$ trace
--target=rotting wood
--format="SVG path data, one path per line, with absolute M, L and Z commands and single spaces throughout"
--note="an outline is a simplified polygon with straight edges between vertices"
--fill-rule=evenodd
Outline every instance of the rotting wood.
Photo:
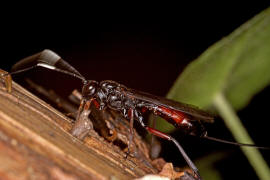
M 38 176 L 38 179 L 46 179 L 50 178 L 61 179 L 132 179 L 136 177 L 140 177 L 146 174 L 158 172 L 153 167 L 145 166 L 141 161 L 126 155 L 118 148 L 101 138 L 93 131 L 82 141 L 71 136 L 69 132 L 72 126 L 72 121 L 61 113 L 56 110 L 46 103 L 27 91 L 17 84 L 13 82 L 12 87 L 12 92 L 8 93 L 5 86 L 5 81 L 1 78 L 0 87 L 0 156 L 1 160 L 0 171 L 0 178 L 9 179 L 28 179 Z

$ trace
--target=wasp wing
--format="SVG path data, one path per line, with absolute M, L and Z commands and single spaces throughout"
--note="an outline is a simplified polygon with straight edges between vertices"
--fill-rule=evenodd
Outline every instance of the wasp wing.
M 178 111 L 182 112 L 191 116 L 193 120 L 198 120 L 210 123 L 214 122 L 214 116 L 202 110 L 195 106 L 188 104 L 182 103 L 175 101 L 162 97 L 157 96 L 144 92 L 132 89 L 128 89 L 127 92 L 125 92 L 129 97 L 133 98 L 150 103 L 155 105 L 164 107 Z

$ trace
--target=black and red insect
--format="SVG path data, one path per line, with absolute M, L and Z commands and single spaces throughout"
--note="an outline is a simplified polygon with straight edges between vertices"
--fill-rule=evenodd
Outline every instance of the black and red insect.
M 130 121 L 130 130 L 131 134 L 129 138 L 130 142 L 132 141 L 133 125 L 134 120 L 138 121 L 142 127 L 146 129 L 150 133 L 161 138 L 171 141 L 176 145 L 179 150 L 197 178 L 197 179 L 201 179 L 198 169 L 196 167 L 185 152 L 180 144 L 171 136 L 151 127 L 147 126 L 144 121 L 143 112 L 148 111 L 156 115 L 161 117 L 178 128 L 186 134 L 197 136 L 219 141 L 219 140 L 208 136 L 206 131 L 202 123 L 209 123 L 214 121 L 214 117 L 208 113 L 193 106 L 174 101 L 135 90 L 127 87 L 114 81 L 108 80 L 98 82 L 94 80 L 88 80 L 83 76 L 74 68 L 55 53 L 49 50 L 45 50 L 41 52 L 23 59 L 14 65 L 10 74 L 11 75 L 23 72 L 38 67 L 42 67 L 70 75 L 77 78 L 81 79 L 83 83 L 82 92 L 82 97 L 77 118 L 77 121 L 82 111 L 89 108 L 92 102 L 99 110 L 107 108 L 120 112 L 124 117 Z M 222 140 L 222 142 L 239 145 L 248 145 L 238 143 L 230 142 Z

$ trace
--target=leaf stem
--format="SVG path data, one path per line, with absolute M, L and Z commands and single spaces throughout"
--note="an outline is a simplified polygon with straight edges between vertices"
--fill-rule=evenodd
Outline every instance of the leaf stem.
M 214 99 L 214 105 L 217 110 L 222 118 L 223 118 L 225 123 L 230 130 L 237 142 L 254 144 L 253 142 L 238 116 L 222 93 L 218 93 Z M 249 147 L 241 147 L 241 149 L 246 156 L 248 160 L 260 179 L 265 180 L 269 180 L 270 178 L 270 172 L 269 168 L 267 164 L 258 150 L 258 149 L 253 148 Z

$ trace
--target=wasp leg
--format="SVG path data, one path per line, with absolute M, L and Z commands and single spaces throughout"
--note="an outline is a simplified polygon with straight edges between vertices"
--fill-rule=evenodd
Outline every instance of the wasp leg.
M 202 180 L 202 179 L 197 168 L 193 162 L 190 159 L 182 147 L 178 142 L 178 141 L 171 136 L 156 129 L 149 127 L 145 125 L 142 118 L 139 118 L 139 121 L 142 127 L 143 127 L 150 133 L 158 137 L 165 139 L 169 141 L 171 141 L 175 144 L 182 155 L 190 168 L 191 168 L 193 172 L 197 177 L 198 180 Z
M 93 130 L 93 125 L 88 116 L 89 116 L 90 112 L 91 112 L 90 110 L 91 100 L 88 101 L 82 100 L 79 108 L 78 113 L 75 124 L 71 130 L 71 134 L 79 139 L 83 139 L 89 132 L 92 128 Z
M 195 165 L 190 159 L 182 147 L 178 142 L 178 141 L 171 136 L 160 131 L 150 127 L 145 126 L 145 129 L 152 134 L 164 139 L 171 141 L 175 144 L 182 155 L 186 161 L 189 166 L 196 175 L 198 179 L 198 180 L 202 180 L 202 179 L 196 166 Z
M 129 114 L 130 124 L 129 122 L 130 128 L 129 127 L 130 134 L 127 136 L 129 137 L 128 144 L 128 150 L 126 155 L 126 159 L 127 157 L 130 153 L 131 151 L 130 152 L 131 146 L 132 141 L 133 143 L 134 129 L 133 131 L 134 117 L 134 109 L 130 108 L 132 109 L 129 109 L 128 116 Z

